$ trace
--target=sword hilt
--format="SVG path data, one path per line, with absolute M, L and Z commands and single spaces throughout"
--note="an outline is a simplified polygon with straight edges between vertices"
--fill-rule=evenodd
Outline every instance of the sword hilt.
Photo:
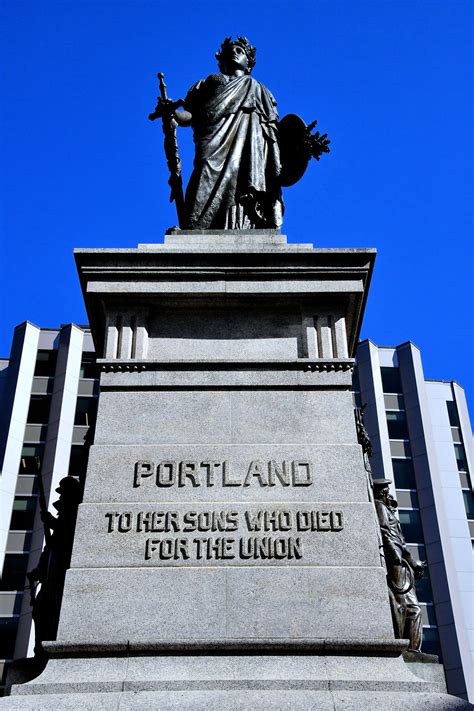
M 160 90 L 161 96 L 163 100 L 167 100 L 168 98 L 167 93 L 167 89 L 166 85 L 164 81 L 164 75 L 161 71 L 157 75 L 158 81 L 159 79 Z

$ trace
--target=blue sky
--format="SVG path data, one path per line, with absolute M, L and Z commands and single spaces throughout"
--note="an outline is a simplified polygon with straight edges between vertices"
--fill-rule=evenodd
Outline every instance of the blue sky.
M 456 379 L 466 388 L 472 408 L 474 392 L 472 322 L 473 255 L 472 250 L 472 109 L 470 99 L 472 68 L 472 6 L 470 0 L 332 0 L 317 2 L 211 3 L 128 0 L 3 1 L 1 13 L 2 107 L 1 122 L 1 226 L 2 244 L 0 356 L 8 356 L 13 326 L 27 319 L 45 327 L 86 319 L 72 256 L 73 247 L 131 247 L 140 242 L 162 241 L 165 229 L 176 222 L 173 205 L 169 205 L 160 125 L 146 120 L 157 96 L 156 71 L 164 71 L 171 97 L 183 96 L 191 83 L 215 71 L 214 53 L 225 35 L 246 34 L 257 47 L 257 64 L 254 73 L 277 97 L 280 115 L 297 112 L 309 122 L 316 117 L 333 142 L 331 154 L 312 164 L 301 182 L 285 191 L 286 214 L 283 231 L 291 242 L 311 241 L 318 247 L 377 247 L 378 256 L 361 336 L 389 346 L 412 339 L 422 350 L 426 378 Z M 186 175 L 190 173 L 193 140 L 188 129 L 178 134 Z

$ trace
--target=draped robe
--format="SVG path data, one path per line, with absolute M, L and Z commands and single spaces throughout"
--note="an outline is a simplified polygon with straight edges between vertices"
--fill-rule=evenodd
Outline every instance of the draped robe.
M 248 75 L 237 77 L 215 74 L 191 87 L 184 102 L 185 108 L 192 114 L 195 148 L 194 168 L 186 192 L 185 202 L 188 229 L 240 229 L 264 227 L 280 227 L 282 220 L 283 206 L 279 179 L 280 173 L 280 155 L 277 138 L 277 126 L 278 118 L 275 99 L 266 87 Z

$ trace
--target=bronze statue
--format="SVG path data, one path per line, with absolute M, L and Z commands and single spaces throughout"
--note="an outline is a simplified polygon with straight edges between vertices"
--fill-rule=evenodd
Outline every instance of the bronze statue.
M 163 76 L 159 74 L 161 93 L 155 111 L 148 117 L 152 120 L 162 118 L 165 137 L 165 151 L 170 172 L 171 199 L 176 202 L 180 227 L 190 229 L 233 229 L 278 228 L 281 224 L 283 215 L 282 186 L 292 185 L 302 176 L 311 157 L 318 159 L 323 152 L 329 152 L 327 135 L 311 134 L 316 122 L 308 126 L 297 116 L 289 115 L 279 122 L 275 99 L 269 90 L 250 75 L 255 63 L 256 50 L 244 36 L 234 40 L 227 37 L 216 54 L 220 72 L 195 83 L 189 90 L 185 99 L 174 102 L 167 97 Z M 180 162 L 177 148 L 176 124 L 183 126 L 192 126 L 194 132 L 195 152 L 194 168 L 183 200 Z
M 417 653 L 421 651 L 422 637 L 422 615 L 415 589 L 415 580 L 423 577 L 426 564 L 413 558 L 407 547 L 400 524 L 395 512 L 398 505 L 396 501 L 390 494 L 389 485 L 391 481 L 386 478 L 373 481 L 375 504 L 381 531 L 383 547 L 387 571 L 387 580 L 395 634 L 397 638 L 409 640 L 409 651 Z
M 42 505 L 41 514 L 45 529 L 45 538 L 46 542 L 37 567 L 28 573 L 31 593 L 32 614 L 35 626 L 35 657 L 41 657 L 43 653 L 42 642 L 46 640 L 54 640 L 56 636 L 66 571 L 69 567 L 70 563 L 77 511 L 81 498 L 81 486 L 78 481 L 70 476 L 62 478 L 56 491 L 60 495 L 59 500 L 52 505 L 58 512 L 57 518 L 48 512 L 46 507 Z M 39 591 L 36 595 L 37 583 L 41 583 Z

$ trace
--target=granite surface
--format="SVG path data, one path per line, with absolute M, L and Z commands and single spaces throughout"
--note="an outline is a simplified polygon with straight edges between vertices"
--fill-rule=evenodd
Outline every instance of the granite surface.
M 286 708 L 291 709 L 404 709 L 408 706 L 414 709 L 467 709 L 472 707 L 466 702 L 444 694 L 437 683 L 416 678 L 400 658 L 339 656 L 245 655 L 236 657 L 231 655 L 190 657 L 182 656 L 135 656 L 87 659 L 52 659 L 43 675 L 28 685 L 17 687 L 13 696 L 0 701 L 0 707 L 33 709 L 72 708 L 100 709 L 105 708 L 128 709 L 136 708 L 161 709 L 183 708 L 202 709 Z
M 66 588 L 68 593 L 63 602 L 58 635 L 58 639 L 84 643 L 144 641 L 210 639 L 236 639 L 269 638 L 304 642 L 305 638 L 345 638 L 361 639 L 373 637 L 392 639 L 393 635 L 384 571 L 381 567 L 322 567 L 310 566 L 288 567 L 228 567 L 152 568 L 73 568 L 67 573 Z M 78 616 L 77 609 L 87 610 L 87 616 Z
M 414 675 L 400 656 L 406 642 L 395 641 L 374 513 L 354 422 L 350 375 L 375 255 L 374 250 L 328 250 L 288 243 L 282 234 L 256 231 L 250 234 L 168 234 L 164 244 L 142 244 L 139 249 L 76 250 L 76 259 L 97 351 L 105 354 L 94 446 L 91 451 L 84 502 L 79 511 L 71 570 L 67 573 L 57 641 L 47 646 L 52 658 L 41 675 L 0 701 L 0 708 L 16 709 L 319 709 L 465 709 L 465 703 L 444 695 L 436 673 L 424 680 Z M 267 515 L 268 528 L 256 529 L 247 522 Z M 310 529 L 298 528 L 298 516 L 313 515 Z
M 351 392 L 308 390 L 296 391 L 290 390 L 193 390 L 173 391 L 157 390 L 104 391 L 100 395 L 95 440 L 96 444 L 239 444 L 304 444 L 308 445 L 329 444 L 355 444 L 356 438 Z

